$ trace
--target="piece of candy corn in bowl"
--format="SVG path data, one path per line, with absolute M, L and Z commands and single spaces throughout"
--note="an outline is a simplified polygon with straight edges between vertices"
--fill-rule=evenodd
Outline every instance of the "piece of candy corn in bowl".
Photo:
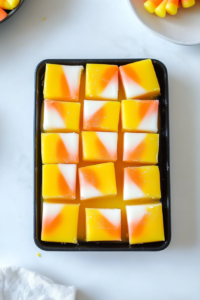
M 0 23 L 1 23 L 10 18 L 21 6 L 24 2 L 26 0 L 0 0 Z
M 181 6 L 181 5 L 185 8 L 189 8 L 195 5 L 195 0 L 146 0 L 148 1 L 145 0 L 144 6 L 146 10 L 150 13 L 154 13 L 159 17 L 163 18 L 165 17 L 167 13 L 171 15 L 175 15 L 177 14 L 178 10 Z

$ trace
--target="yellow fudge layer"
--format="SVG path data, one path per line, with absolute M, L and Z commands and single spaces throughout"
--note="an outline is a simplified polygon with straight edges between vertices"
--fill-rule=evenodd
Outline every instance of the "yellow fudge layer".
M 156 204 L 140 205 L 126 206 L 127 218 L 128 227 L 129 241 L 130 244 L 139 244 L 151 242 L 165 241 L 164 230 L 163 222 L 162 203 Z
M 43 165 L 42 168 L 42 193 L 43 199 L 67 199 L 72 200 L 76 199 L 76 179 L 77 165 L 73 164 L 51 164 L 49 165 Z
M 94 198 L 109 196 L 113 196 L 117 194 L 115 171 L 114 163 L 103 163 L 105 164 L 91 165 L 93 166 L 83 167 L 79 169 L 79 173 L 80 195 L 80 199 L 83 200 Z
M 119 72 L 122 83 L 126 97 L 126 99 L 130 98 L 135 99 L 147 99 L 156 97 L 161 94 L 160 93 L 160 88 L 154 68 L 154 67 L 151 60 L 147 58 L 147 60 L 140 61 L 119 67 Z
M 121 241 L 121 210 L 119 209 L 94 209 L 86 208 L 86 240 L 87 242 L 94 241 Z
M 125 134 L 124 132 L 123 153 L 123 161 L 127 162 L 131 162 L 145 164 L 157 164 L 158 162 L 159 139 L 159 134 L 139 133 L 132 133 L 126 132 Z
M 68 163 L 78 163 L 79 161 L 79 134 L 75 133 L 42 133 L 41 136 L 42 161 L 43 164 L 47 164 Z
M 81 105 L 80 103 L 62 102 L 49 100 L 45 100 L 43 103 L 42 116 L 41 123 L 42 131 L 45 132 L 79 132 L 80 128 L 80 113 Z
M 126 200 L 139 200 L 137 199 L 146 200 L 151 200 L 149 199 L 159 200 L 161 197 L 160 182 L 160 175 L 159 168 L 156 166 L 144 166 L 142 167 L 130 167 L 124 168 L 124 180 L 123 199 Z
M 117 100 L 118 98 L 118 66 L 114 65 L 94 64 L 87 64 L 86 67 L 86 74 L 85 91 L 85 95 L 86 99 L 101 100 Z
M 52 242 L 71 243 L 76 244 L 77 242 L 78 218 L 79 214 L 79 205 L 62 204 L 54 203 L 49 203 L 43 202 L 42 228 L 41 237 L 42 241 Z
M 158 132 L 158 113 L 159 101 L 157 100 L 122 100 L 121 105 L 122 130 L 124 131 L 141 132 Z
M 83 160 L 86 161 L 103 161 L 101 162 L 110 161 L 116 161 L 117 159 L 117 147 L 118 133 L 114 132 L 95 132 L 83 131 L 82 134 L 82 142 Z
M 80 84 L 81 76 L 83 70 L 83 66 L 70 66 L 51 64 L 46 64 L 46 68 L 44 82 L 44 99 L 47 99 L 63 101 L 78 101 L 79 97 Z
M 83 130 L 101 131 L 106 131 L 117 132 L 118 130 L 119 119 L 120 109 L 120 104 L 119 102 L 109 101 L 99 101 L 85 100 L 84 103 Z

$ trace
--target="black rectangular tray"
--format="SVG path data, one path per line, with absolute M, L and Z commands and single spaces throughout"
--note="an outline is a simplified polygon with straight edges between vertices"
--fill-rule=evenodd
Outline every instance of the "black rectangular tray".
M 72 244 L 67 244 L 47 242 L 43 242 L 41 239 L 41 200 L 42 172 L 41 149 L 41 133 L 40 126 L 41 110 L 43 99 L 43 85 L 45 66 L 48 63 L 52 64 L 73 65 L 82 65 L 85 67 L 87 63 L 95 63 L 106 64 L 123 65 L 141 60 L 143 59 L 63 59 L 48 59 L 39 63 L 35 72 L 35 95 L 34 118 L 34 240 L 37 246 L 43 250 L 50 251 L 155 251 L 164 250 L 170 244 L 171 236 L 171 223 L 170 200 L 170 165 L 169 142 L 169 109 L 168 86 L 168 79 L 167 70 L 164 64 L 157 60 L 153 59 L 152 60 L 158 79 L 161 89 L 161 94 L 158 98 L 160 103 L 159 107 L 160 127 L 159 164 L 161 183 L 161 200 L 163 208 L 164 227 L 165 235 L 165 241 L 161 242 L 149 243 L 134 245 L 130 245 L 127 243 L 95 243 L 80 242 L 76 245 Z

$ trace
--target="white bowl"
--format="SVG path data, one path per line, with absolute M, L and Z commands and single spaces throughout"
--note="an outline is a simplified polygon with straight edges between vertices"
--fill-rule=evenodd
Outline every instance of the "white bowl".
M 140 0 L 128 0 L 129 3 L 132 9 L 141 22 L 159 36 L 167 40 L 178 44 L 185 45 L 195 45 L 200 44 L 200 0 L 196 0 L 196 5 L 192 7 L 187 9 L 179 8 L 177 15 L 173 16 L 168 15 L 164 18 L 158 18 L 155 14 L 151 14 L 147 12 L 143 5 L 144 2 Z

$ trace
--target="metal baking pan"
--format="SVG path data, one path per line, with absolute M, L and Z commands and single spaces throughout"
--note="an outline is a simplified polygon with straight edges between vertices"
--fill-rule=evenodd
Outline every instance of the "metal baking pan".
M 167 70 L 163 63 L 157 60 L 153 59 L 152 60 L 158 79 L 161 89 L 161 94 L 158 98 L 160 103 L 159 106 L 159 131 L 160 135 L 159 164 L 161 183 L 161 192 L 162 196 L 161 201 L 163 208 L 164 227 L 165 235 L 165 241 L 161 242 L 148 243 L 135 245 L 130 245 L 124 242 L 116 243 L 103 242 L 99 243 L 94 243 L 80 242 L 77 244 L 67 244 L 47 242 L 43 242 L 41 239 L 41 204 L 42 200 L 41 196 L 42 182 L 41 140 L 41 131 L 40 127 L 41 111 L 43 99 L 43 84 L 45 69 L 45 65 L 48 63 L 52 64 L 73 65 L 82 65 L 85 67 L 87 63 L 123 65 L 142 60 L 143 59 L 48 59 L 39 63 L 35 72 L 35 94 L 34 117 L 34 193 L 33 197 L 34 203 L 34 211 L 33 215 L 34 221 L 34 240 L 37 246 L 43 250 L 52 251 L 157 251 L 164 250 L 170 244 L 171 236 L 171 223 L 170 200 L 170 164 L 169 141 L 169 108 L 168 85 L 168 79 Z

